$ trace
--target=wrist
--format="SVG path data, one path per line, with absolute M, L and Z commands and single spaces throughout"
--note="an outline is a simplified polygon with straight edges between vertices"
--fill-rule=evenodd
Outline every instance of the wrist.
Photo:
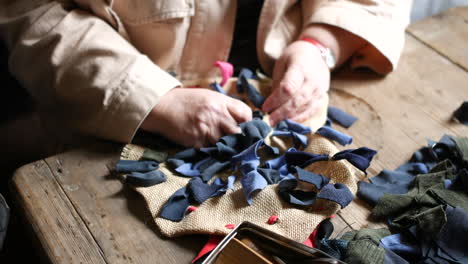
M 307 37 L 301 37 L 298 41 L 303 41 L 308 43 L 316 47 L 320 53 L 321 56 L 330 71 L 334 69 L 336 65 L 336 60 L 335 56 L 332 51 L 317 40 L 313 38 Z

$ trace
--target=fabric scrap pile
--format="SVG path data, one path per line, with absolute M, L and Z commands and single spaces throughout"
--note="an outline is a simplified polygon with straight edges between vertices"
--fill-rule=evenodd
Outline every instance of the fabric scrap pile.
M 393 234 L 387 229 L 366 229 L 345 234 L 341 239 L 330 240 L 326 237 L 322 237 L 317 243 L 319 248 L 349 263 L 468 263 L 468 138 L 456 138 L 444 135 L 439 142 L 430 141 L 428 145 L 415 152 L 409 161 L 401 166 L 396 171 L 385 170 L 376 176 L 370 179 L 370 183 L 360 181 L 358 195 L 373 205 L 372 216 L 377 219 L 385 219 Z

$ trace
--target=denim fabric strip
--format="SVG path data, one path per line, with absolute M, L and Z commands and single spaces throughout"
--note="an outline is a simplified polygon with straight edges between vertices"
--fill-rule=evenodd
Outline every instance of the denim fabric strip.
M 213 90 L 225 95 L 227 95 L 226 91 L 225 91 L 219 83 L 215 82 L 209 84 L 210 88 L 214 89 Z
M 287 120 L 280 121 L 275 128 L 275 129 L 272 135 L 275 136 L 285 136 L 292 137 L 297 148 L 299 145 L 306 146 L 307 146 L 308 142 L 308 140 L 305 134 L 309 134 L 312 132 L 311 128 L 287 119 Z
M 346 134 L 336 130 L 328 126 L 323 126 L 316 131 L 316 133 L 331 140 L 338 142 L 340 145 L 344 146 L 352 143 L 353 138 L 350 136 Z
M 333 184 L 328 184 L 323 187 L 317 195 L 317 199 L 323 199 L 332 201 L 337 203 L 340 204 L 341 208 L 343 208 L 347 206 L 354 198 L 354 196 L 347 186 L 341 183 L 337 183 Z
M 315 162 L 322 161 L 327 161 L 329 160 L 329 156 L 325 154 L 315 154 L 307 152 L 297 151 L 293 152 L 286 152 L 285 155 L 286 163 L 290 166 L 297 166 L 301 168 L 303 168 Z
M 141 172 L 147 172 L 155 170 L 159 168 L 159 164 L 157 162 L 153 161 L 143 161 L 123 160 L 119 160 L 116 165 L 116 172 L 120 173 Z
M 370 165 L 370 163 L 373 157 L 373 156 L 378 153 L 374 150 L 370 149 L 366 147 L 360 147 L 362 148 L 355 149 L 351 149 L 342 151 L 335 154 L 332 159 L 334 160 L 338 160 L 345 159 L 352 164 L 357 168 L 367 174 L 366 170 Z
M 149 187 L 166 181 L 167 177 L 164 173 L 158 170 L 154 170 L 146 173 L 133 172 L 126 176 L 126 183 L 129 184 L 140 187 Z
M 183 187 L 175 192 L 168 200 L 163 206 L 160 212 L 160 217 L 175 222 L 179 222 L 184 218 L 185 214 L 187 208 L 190 204 L 188 192 L 186 187 Z
M 284 180 L 279 183 L 279 194 L 282 199 L 287 202 L 291 204 L 302 206 L 308 206 L 312 205 L 315 201 L 316 197 L 316 192 L 308 192 L 300 190 L 294 190 L 297 186 L 297 179 L 291 179 L 289 180 Z
M 296 167 L 297 177 L 298 175 L 298 180 L 301 181 L 312 184 L 319 190 L 323 188 L 323 186 L 324 186 L 329 183 L 329 178 L 325 177 L 326 176 L 321 175 Z
M 341 126 L 348 128 L 354 124 L 358 119 L 355 117 L 349 114 L 338 108 L 332 106 L 328 106 L 328 116 L 332 121 L 337 123 Z
M 257 170 L 260 174 L 260 175 L 264 177 L 268 184 L 275 184 L 281 181 L 282 178 L 280 173 L 278 170 L 266 168 L 258 168 Z
M 253 75 L 253 74 L 250 70 L 246 69 L 242 69 L 240 74 L 239 75 L 237 84 L 238 86 L 238 91 L 244 92 L 244 90 L 247 94 L 247 96 L 254 106 L 258 108 L 261 108 L 265 100 L 265 99 L 252 84 L 251 85 L 248 81 Z
M 190 200 L 192 200 L 197 203 L 200 204 L 212 197 L 223 195 L 227 191 L 228 187 L 228 183 L 217 177 L 211 184 L 206 183 L 199 177 L 193 177 L 189 182 L 187 186 Z
M 408 172 L 385 170 L 385 169 L 376 176 L 369 179 L 370 183 L 364 182 L 362 181 L 358 182 L 358 196 L 372 205 L 375 205 L 377 202 L 385 193 L 390 194 L 403 194 L 407 193 L 412 185 L 414 180 L 414 176 Z

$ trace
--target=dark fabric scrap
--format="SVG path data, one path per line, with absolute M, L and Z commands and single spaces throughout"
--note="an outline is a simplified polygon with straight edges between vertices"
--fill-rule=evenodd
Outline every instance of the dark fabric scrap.
M 268 184 L 275 184 L 279 182 L 282 178 L 282 177 L 279 171 L 274 169 L 266 168 L 258 168 L 257 170 L 260 175 L 264 177 Z
M 3 196 L 0 193 L 0 250 L 2 249 L 5 238 L 6 237 L 7 229 L 10 217 L 10 209 L 7 204 Z
M 341 126 L 348 128 L 354 124 L 358 119 L 355 117 L 349 114 L 338 108 L 329 105 L 328 110 L 328 116 L 332 121 L 337 123 Z
M 352 193 L 346 185 L 341 183 L 337 183 L 333 184 L 328 184 L 323 187 L 317 195 L 316 199 L 323 199 L 331 201 L 338 203 L 341 207 L 342 208 L 346 207 L 354 199 L 354 195 Z
M 147 172 L 145 173 L 133 172 L 126 176 L 126 183 L 129 184 L 140 187 L 149 187 L 166 181 L 167 179 L 166 175 L 162 172 L 158 170 Z
M 362 148 L 345 150 L 337 153 L 333 156 L 332 160 L 338 160 L 345 159 L 356 167 L 362 171 L 367 174 L 366 170 L 370 165 L 370 163 L 373 157 L 373 156 L 378 153 L 376 151 L 366 147 L 360 147 Z
M 219 196 L 227 192 L 228 187 L 227 183 L 223 181 L 219 178 L 217 178 L 210 184 L 205 183 L 202 179 L 198 177 L 193 177 L 189 182 L 187 186 L 188 192 L 190 199 L 199 204 L 203 203 L 205 201 L 209 198 Z
M 340 239 L 332 239 L 322 238 L 317 244 L 319 249 L 331 256 L 341 260 L 343 260 L 346 254 L 349 243 L 348 241 Z
M 329 139 L 337 142 L 341 145 L 344 146 L 352 143 L 353 137 L 334 129 L 329 126 L 323 126 L 316 131 L 316 134 L 318 134 Z
M 329 178 L 322 175 L 318 174 L 296 167 L 295 169 L 297 173 L 297 180 L 312 184 L 319 190 L 323 188 L 325 185 L 329 183 Z
M 290 166 L 297 166 L 301 168 L 307 167 L 309 165 L 315 162 L 322 161 L 327 161 L 329 160 L 329 156 L 325 154 L 315 154 L 307 152 L 297 151 L 290 151 L 292 152 L 287 152 L 285 153 L 285 157 L 286 163 Z
M 291 204 L 302 206 L 310 206 L 315 202 L 316 194 L 315 192 L 308 192 L 300 190 L 294 190 L 297 186 L 297 179 L 291 179 L 289 180 L 285 180 L 281 181 L 278 185 L 279 189 L 278 193 L 283 200 Z
M 120 173 L 141 172 L 147 172 L 155 170 L 159 168 L 159 164 L 157 162 L 153 161 L 143 161 L 123 160 L 119 160 L 116 165 L 116 172 Z
M 446 209 L 447 220 L 447 224 L 445 224 L 441 230 L 437 235 L 436 240 L 436 244 L 448 255 L 452 258 L 456 260 L 460 263 L 468 263 L 468 213 L 460 208 L 453 208 L 449 206 Z
M 403 194 L 407 193 L 412 184 L 414 180 L 414 176 L 412 174 L 404 172 L 385 170 L 385 169 L 377 175 L 369 179 L 370 183 L 362 181 L 358 181 L 358 190 L 357 194 L 359 197 L 374 206 L 377 202 L 385 193 L 390 194 Z
M 160 217 L 174 222 L 179 222 L 184 218 L 187 207 L 190 205 L 189 194 L 186 187 L 183 187 L 175 192 L 162 207 L 160 213 Z
M 379 242 L 381 238 L 388 236 L 391 234 L 389 230 L 385 228 L 380 229 L 364 229 L 357 231 L 352 231 L 347 233 L 340 238 L 343 240 L 349 241 L 345 256 L 344 261 L 348 263 L 376 264 L 383 263 L 384 259 L 385 252 L 383 248 L 379 246 Z
M 299 147 L 300 145 L 305 146 L 309 145 L 308 144 L 308 140 L 306 134 L 310 134 L 312 132 L 311 128 L 298 123 L 288 119 L 282 121 L 280 121 L 275 128 L 275 129 L 272 135 L 275 136 L 285 136 L 293 138 L 294 143 L 296 147 Z
M 253 72 L 248 69 L 244 68 L 245 69 L 242 69 L 238 77 L 237 84 L 239 94 L 240 93 L 246 92 L 249 99 L 255 107 L 260 108 L 263 104 L 265 100 L 265 99 L 253 85 L 247 81 L 253 77 Z
M 459 108 L 454 112 L 453 117 L 461 123 L 465 125 L 468 125 L 468 101 L 464 101 Z

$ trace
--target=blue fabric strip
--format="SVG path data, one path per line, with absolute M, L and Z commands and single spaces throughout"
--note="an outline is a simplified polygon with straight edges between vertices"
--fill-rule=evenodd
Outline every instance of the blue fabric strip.
M 260 108 L 263 104 L 265 100 L 265 98 L 259 93 L 255 87 L 248 82 L 248 80 L 252 78 L 254 73 L 247 69 L 242 69 L 238 77 L 237 85 L 238 87 L 238 92 L 241 93 L 246 92 L 249 99 L 255 107 Z
M 305 206 L 310 206 L 315 202 L 316 194 L 315 192 L 308 192 L 300 190 L 294 190 L 297 186 L 297 179 L 291 179 L 289 180 L 284 180 L 279 183 L 279 195 L 284 201 L 294 205 Z
M 338 142 L 340 145 L 344 146 L 352 143 L 353 138 L 350 136 L 346 134 L 336 130 L 328 126 L 323 126 L 316 131 L 316 133 L 331 140 Z
M 334 160 L 338 160 L 345 159 L 352 164 L 357 168 L 364 172 L 367 175 L 366 169 L 370 166 L 370 163 L 374 155 L 378 153 L 374 150 L 370 149 L 366 147 L 360 147 L 362 148 L 355 149 L 351 149 L 342 151 L 335 154 L 332 159 Z
M 324 199 L 332 201 L 337 203 L 340 204 L 341 208 L 343 208 L 350 204 L 354 197 L 354 196 L 347 186 L 341 183 L 337 183 L 333 184 L 328 184 L 323 187 L 317 195 L 317 199 Z
M 147 172 L 145 173 L 133 172 L 126 176 L 126 183 L 129 184 L 140 187 L 147 187 L 155 185 L 166 181 L 166 175 L 162 172 L 158 170 Z
M 225 90 L 223 89 L 219 83 L 215 82 L 214 82 L 210 84 L 210 86 L 213 90 L 225 95 L 227 94 Z
M 147 172 L 155 170 L 159 168 L 159 164 L 157 162 L 153 161 L 143 161 L 123 160 L 119 160 L 116 165 L 116 172 L 120 173 L 141 172 Z
M 290 166 L 297 166 L 301 168 L 303 168 L 315 162 L 322 161 L 327 161 L 329 160 L 329 156 L 325 154 L 315 154 L 307 152 L 297 151 L 293 152 L 286 152 L 285 155 L 286 163 Z
M 312 184 L 319 190 L 323 188 L 323 186 L 324 186 L 329 183 L 329 178 L 325 177 L 326 176 L 321 175 L 296 167 L 297 177 L 299 181 L 301 181 Z
M 160 213 L 160 217 L 175 222 L 179 222 L 184 218 L 187 207 L 190 205 L 188 192 L 185 186 L 175 192 L 162 207 Z
M 329 105 L 328 110 L 328 117 L 333 121 L 346 128 L 348 128 L 354 124 L 358 119 L 355 117 L 349 114 L 338 108 Z

